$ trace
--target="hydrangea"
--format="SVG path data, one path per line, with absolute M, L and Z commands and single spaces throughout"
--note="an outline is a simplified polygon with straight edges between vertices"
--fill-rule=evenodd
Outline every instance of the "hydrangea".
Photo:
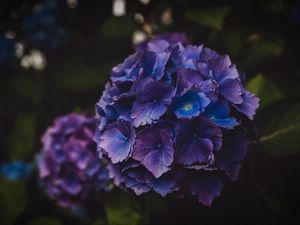
M 65 40 L 67 35 L 65 30 L 58 21 L 57 16 L 57 9 L 63 9 L 66 4 L 62 1 L 53 1 L 47 0 L 41 5 L 39 9 L 35 11 L 32 15 L 27 16 L 24 21 L 24 29 L 27 34 L 28 38 L 33 45 L 43 49 L 48 48 L 53 49 L 59 47 Z
M 178 38 L 171 38 L 169 34 L 154 38 L 143 43 L 123 62 L 112 69 L 110 78 L 96 107 L 99 123 L 96 137 L 99 153 L 108 159 L 110 174 L 117 186 L 127 190 L 132 190 L 138 195 L 152 190 L 163 196 L 172 193 L 176 193 L 180 196 L 195 196 L 199 202 L 207 206 L 211 205 L 214 199 L 220 195 L 223 185 L 221 177 L 223 173 L 235 182 L 238 178 L 241 162 L 245 156 L 249 142 L 244 124 L 246 120 L 252 120 L 260 100 L 251 93 L 244 89 L 242 81 L 243 77 L 231 61 L 228 55 L 220 55 L 216 52 L 203 46 L 187 45 Z
M 91 116 L 77 114 L 73 113 L 56 119 L 53 126 L 46 131 L 42 138 L 43 149 L 38 161 L 39 176 L 43 187 L 50 197 L 58 202 L 59 205 L 65 207 L 72 207 L 82 203 L 89 199 L 95 199 L 99 190 L 109 190 L 109 175 L 104 162 L 98 158 L 96 144 L 93 140 L 93 136 L 96 128 L 96 120 Z

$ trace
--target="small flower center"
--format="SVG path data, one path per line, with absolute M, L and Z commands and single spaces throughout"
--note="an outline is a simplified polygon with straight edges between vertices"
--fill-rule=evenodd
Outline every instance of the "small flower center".
M 190 111 L 193 107 L 194 106 L 190 103 L 186 103 L 183 108 L 185 111 Z
M 157 144 L 156 145 L 157 148 L 161 148 L 162 146 L 163 145 L 159 143 Z

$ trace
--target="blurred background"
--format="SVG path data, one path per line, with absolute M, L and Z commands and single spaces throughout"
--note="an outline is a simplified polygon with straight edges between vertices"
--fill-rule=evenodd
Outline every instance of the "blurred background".
M 37 224 L 91 224 L 95 225 L 150 224 L 300 224 L 299 192 L 300 150 L 300 69 L 299 65 L 300 39 L 300 1 L 276 0 L 246 0 L 242 1 L 220 0 L 203 0 L 199 1 L 185 0 L 12 0 L 1 0 L 0 5 L 0 135 L 0 165 L 18 160 L 28 163 L 33 162 L 41 146 L 40 136 L 56 117 L 73 111 L 94 113 L 94 106 L 102 92 L 112 67 L 119 63 L 134 50 L 134 46 L 149 37 L 166 32 L 185 32 L 191 44 L 203 44 L 222 54 L 229 54 L 232 60 L 247 76 L 246 87 L 261 98 L 261 106 L 255 119 L 262 142 L 252 146 L 243 164 L 239 181 L 225 183 L 222 195 L 216 200 L 211 208 L 204 207 L 192 199 L 161 198 L 156 195 L 148 194 L 138 198 L 117 190 L 103 197 L 103 205 L 94 211 L 96 216 L 89 216 L 81 209 L 66 210 L 60 208 L 46 196 L 40 188 L 34 172 L 27 180 L 19 181 L 2 175 L 0 179 L 0 224 Z

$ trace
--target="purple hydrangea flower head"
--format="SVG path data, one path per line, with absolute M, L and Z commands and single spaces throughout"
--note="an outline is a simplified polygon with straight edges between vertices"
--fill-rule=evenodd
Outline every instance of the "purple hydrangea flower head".
M 95 139 L 100 155 L 108 159 L 108 166 L 111 177 L 116 185 L 126 190 L 131 190 L 138 195 L 151 191 L 156 192 L 162 196 L 173 193 L 183 196 L 193 196 L 204 205 L 210 206 L 215 198 L 220 196 L 223 185 L 222 180 L 222 173 L 235 182 L 238 178 L 241 162 L 245 157 L 249 142 L 246 132 L 245 120 L 252 120 L 259 105 L 259 99 L 242 87 L 244 78 L 231 61 L 228 55 L 220 55 L 216 52 L 202 45 L 198 46 L 189 45 L 184 37 L 168 34 L 158 36 L 144 42 L 136 48 L 135 52 L 112 70 L 111 79 L 107 84 L 99 101 L 96 105 L 99 123 Z
M 42 137 L 43 148 L 38 160 L 39 176 L 43 187 L 51 198 L 58 202 L 59 205 L 65 207 L 72 207 L 82 203 L 86 200 L 95 197 L 99 190 L 109 190 L 109 176 L 108 171 L 105 167 L 104 161 L 98 158 L 96 144 L 93 140 L 95 130 L 97 126 L 97 121 L 91 116 L 85 115 L 81 115 L 73 113 L 59 118 L 55 120 L 54 125 L 49 128 Z

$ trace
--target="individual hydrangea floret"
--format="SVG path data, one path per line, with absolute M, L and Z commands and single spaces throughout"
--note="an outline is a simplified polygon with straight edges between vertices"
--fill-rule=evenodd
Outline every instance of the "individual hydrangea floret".
M 217 125 L 220 127 L 231 129 L 238 125 L 240 125 L 239 124 L 236 118 L 230 116 L 230 108 L 229 104 L 225 101 L 215 101 L 208 106 L 210 107 L 207 107 L 204 115 L 210 119 Z
M 260 100 L 242 87 L 244 78 L 231 61 L 228 55 L 220 55 L 216 52 L 202 45 L 196 46 L 187 44 L 185 36 L 168 34 L 158 36 L 144 42 L 136 47 L 136 51 L 123 62 L 112 69 L 110 81 L 106 85 L 100 100 L 96 105 L 97 117 L 99 121 L 96 138 L 99 154 L 108 159 L 110 175 L 116 185 L 126 190 L 132 190 L 138 195 L 151 191 L 156 192 L 162 196 L 176 192 L 179 196 L 193 196 L 204 205 L 210 206 L 215 198 L 221 195 L 222 186 L 222 172 L 235 182 L 238 178 L 240 165 L 246 154 L 249 142 L 245 125 L 246 120 L 252 120 Z
M 167 129 L 155 124 L 151 126 L 140 131 L 137 136 L 132 156 L 132 158 L 138 161 L 153 174 L 154 177 L 159 178 L 163 174 L 169 170 L 172 163 L 174 159 L 174 152 L 172 139 Z
M 135 139 L 135 131 L 131 125 L 130 124 L 130 123 L 120 119 L 108 125 L 102 135 L 99 143 L 99 147 L 108 154 L 113 163 L 124 161 L 131 153 Z
M 103 161 L 99 159 L 96 148 L 96 144 L 93 140 L 95 130 L 98 122 L 91 116 L 72 113 L 72 114 L 57 118 L 54 123 L 45 133 L 42 138 L 42 142 L 43 146 L 42 151 L 38 159 L 38 164 L 39 176 L 43 187 L 50 197 L 56 201 L 63 207 L 73 207 L 77 205 L 82 204 L 89 199 L 95 199 L 99 190 L 109 190 L 109 175 L 107 170 Z
M 209 98 L 207 98 L 205 94 L 196 92 L 197 91 L 187 91 L 185 94 L 174 99 L 174 111 L 178 119 L 185 118 L 190 118 L 198 116 L 202 113 L 204 112 L 205 108 L 209 103 L 210 102 Z

